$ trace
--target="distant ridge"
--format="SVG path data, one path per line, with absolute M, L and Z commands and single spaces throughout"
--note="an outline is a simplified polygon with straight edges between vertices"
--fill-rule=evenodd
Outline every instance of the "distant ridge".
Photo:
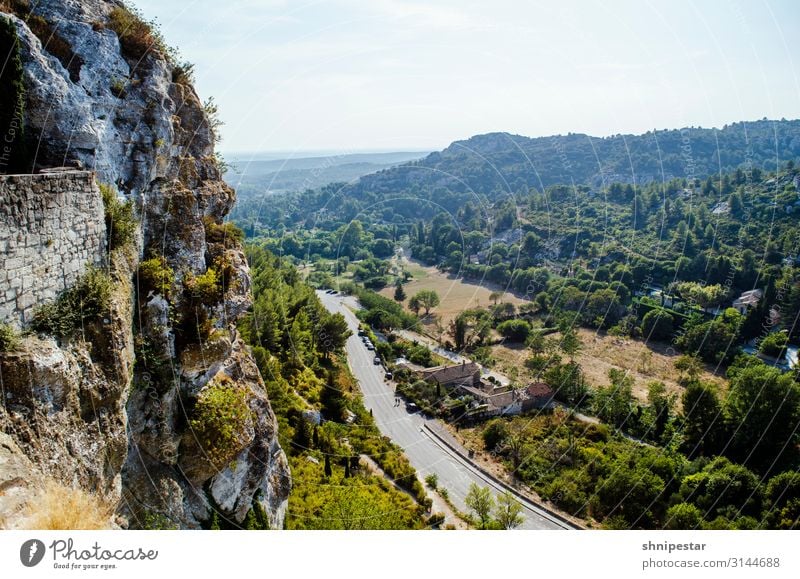
M 800 157 L 800 120 L 762 120 L 727 124 L 720 129 L 690 128 L 651 131 L 640 135 L 615 135 L 600 138 L 577 133 L 533 138 L 505 133 L 489 133 L 454 142 L 442 151 L 432 153 L 420 160 L 364 177 L 347 189 L 353 194 L 394 192 L 443 187 L 457 191 L 470 191 L 490 195 L 494 191 L 513 192 L 557 184 L 581 184 L 596 188 L 612 182 L 641 184 L 675 178 L 700 178 L 731 171 L 748 164 L 764 170 L 775 170 L 779 164 Z

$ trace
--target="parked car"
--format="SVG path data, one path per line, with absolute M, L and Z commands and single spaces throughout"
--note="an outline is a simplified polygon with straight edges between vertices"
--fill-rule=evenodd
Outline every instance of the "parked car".
M 381 364 L 381 360 L 380 357 L 376 356 L 373 361 L 373 362 L 375 365 L 379 365 Z
M 366 337 L 366 331 L 362 329 L 359 329 L 357 335 L 361 337 Z
M 385 379 L 385 380 L 389 381 L 393 379 L 393 374 L 390 372 L 386 372 L 384 377 Z

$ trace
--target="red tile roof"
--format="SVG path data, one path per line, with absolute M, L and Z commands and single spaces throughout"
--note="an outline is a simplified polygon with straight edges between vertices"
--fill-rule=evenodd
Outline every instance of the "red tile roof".
M 530 384 L 526 389 L 528 395 L 535 398 L 544 397 L 551 397 L 554 393 L 551 387 L 548 384 L 541 382 Z

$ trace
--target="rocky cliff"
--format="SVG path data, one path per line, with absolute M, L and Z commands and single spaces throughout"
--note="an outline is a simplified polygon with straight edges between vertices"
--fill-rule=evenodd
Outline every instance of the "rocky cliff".
M 134 205 L 138 225 L 129 246 L 113 248 L 105 264 L 114 282 L 109 308 L 94 325 L 72 336 L 29 335 L 14 351 L 0 354 L 0 369 L 5 397 L 0 412 L 0 430 L 5 433 L 0 478 L 0 520 L 13 527 L 15 519 L 7 509 L 24 510 L 24 487 L 44 477 L 87 490 L 117 506 L 118 524 L 138 528 L 152 523 L 198 529 L 216 515 L 240 524 L 252 508 L 265 511 L 273 528 L 281 527 L 290 485 L 288 463 L 277 441 L 275 420 L 260 375 L 234 324 L 251 304 L 249 270 L 237 235 L 222 222 L 234 202 L 234 191 L 223 182 L 214 152 L 215 120 L 196 94 L 186 67 L 176 64 L 158 35 L 120 3 L 108 0 L 0 0 L 1 17 L 12 20 L 19 40 L 25 90 L 25 129 L 35 167 L 78 165 L 95 172 L 98 183 Z M 18 475 L 29 463 L 37 472 L 28 477 Z M 11 488 L 16 499 L 5 505 Z

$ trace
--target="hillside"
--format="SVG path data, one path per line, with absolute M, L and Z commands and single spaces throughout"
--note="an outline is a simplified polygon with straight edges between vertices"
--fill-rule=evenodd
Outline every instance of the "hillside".
M 775 170 L 778 163 L 800 156 L 800 121 L 766 120 L 733 123 L 720 129 L 688 128 L 649 132 L 639 135 L 617 135 L 601 138 L 583 134 L 572 134 L 533 138 L 505 133 L 490 133 L 455 142 L 441 152 L 431 154 L 418 162 L 362 179 L 356 191 L 378 191 L 442 186 L 455 190 L 488 194 L 494 191 L 517 192 L 521 188 L 540 188 L 559 183 L 584 184 L 594 188 L 614 182 L 643 184 L 675 178 L 704 177 L 734 170 L 748 162 L 763 170 Z
M 260 195 L 304 190 L 317 188 L 332 182 L 351 182 L 365 175 L 421 158 L 426 153 L 416 152 L 336 154 L 311 157 L 295 157 L 275 159 L 260 159 L 258 155 L 248 156 L 232 156 L 229 160 L 231 166 L 225 178 L 230 185 L 236 187 L 240 205 Z

